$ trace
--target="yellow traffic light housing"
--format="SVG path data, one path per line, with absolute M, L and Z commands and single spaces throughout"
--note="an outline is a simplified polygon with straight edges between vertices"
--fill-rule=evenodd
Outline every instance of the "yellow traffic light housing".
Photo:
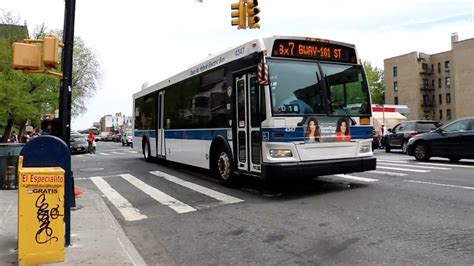
M 60 45 L 62 48 L 62 45 L 59 40 L 59 39 L 53 36 L 45 36 L 43 40 L 43 63 L 45 67 L 51 67 L 55 68 L 59 65 Z
M 246 5 L 248 22 L 247 24 L 249 28 L 253 29 L 258 28 L 260 28 L 260 25 L 257 23 L 260 21 L 260 17 L 256 14 L 259 14 L 260 13 L 260 9 L 258 7 L 258 0 L 247 0 Z
M 59 41 L 59 39 L 53 36 L 46 36 L 43 40 L 25 39 L 24 43 L 16 42 L 12 45 L 13 54 L 12 59 L 12 69 L 21 70 L 28 73 L 44 73 L 62 77 L 62 73 L 60 72 L 51 71 L 50 68 L 56 68 L 59 64 L 59 57 L 60 51 L 59 47 L 65 46 Z
M 41 46 L 34 44 L 14 42 L 12 46 L 13 54 L 12 62 L 12 66 L 14 69 L 33 70 L 37 70 L 41 69 Z
M 239 0 L 239 2 L 237 3 L 232 3 L 231 6 L 231 18 L 232 16 L 231 25 L 233 26 L 237 26 L 239 30 L 240 29 L 245 29 L 246 27 L 246 17 L 245 0 Z

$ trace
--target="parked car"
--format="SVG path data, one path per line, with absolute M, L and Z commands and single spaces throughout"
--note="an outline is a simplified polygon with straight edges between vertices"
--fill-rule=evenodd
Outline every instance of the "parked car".
M 119 133 L 114 133 L 113 136 L 113 141 L 116 142 L 120 142 L 121 140 L 121 134 Z
M 432 157 L 441 157 L 448 158 L 452 162 L 457 162 L 461 159 L 474 159 L 474 117 L 467 117 L 456 120 L 433 131 L 418 135 L 409 140 L 407 150 L 408 150 L 408 154 L 414 156 L 417 161 L 428 161 Z
M 414 120 L 410 121 L 405 121 L 398 124 L 391 129 L 388 129 L 387 133 L 383 138 L 383 142 L 386 152 L 390 152 L 392 148 L 402 149 L 403 153 L 407 153 L 407 144 L 410 138 L 418 134 L 428 132 L 437 128 L 442 125 L 438 121 L 424 120 Z
M 127 146 L 133 145 L 133 132 L 131 131 L 124 131 L 121 138 L 122 146 L 128 145 Z
M 379 148 L 380 138 L 380 132 L 375 130 L 374 129 L 373 136 L 372 147 L 372 151 L 373 151 Z
M 74 132 L 75 133 L 71 133 L 70 138 L 70 149 L 71 153 L 84 153 L 89 152 L 88 144 L 86 136 L 85 136 L 82 134 Z
M 102 140 L 109 141 L 113 141 L 114 137 L 113 138 L 113 133 L 112 132 L 108 132 L 105 138 L 105 139 Z

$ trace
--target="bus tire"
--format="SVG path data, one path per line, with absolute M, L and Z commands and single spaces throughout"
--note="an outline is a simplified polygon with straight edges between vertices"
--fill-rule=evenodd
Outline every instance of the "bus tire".
M 233 174 L 233 163 L 231 155 L 229 151 L 223 146 L 219 145 L 215 150 L 213 154 L 211 165 L 211 169 L 213 177 L 217 178 L 220 183 L 226 186 L 231 186 L 235 185 L 236 178 Z
M 151 158 L 150 147 L 148 140 L 145 140 L 142 146 L 142 149 L 144 157 L 147 162 L 150 162 L 152 157 Z

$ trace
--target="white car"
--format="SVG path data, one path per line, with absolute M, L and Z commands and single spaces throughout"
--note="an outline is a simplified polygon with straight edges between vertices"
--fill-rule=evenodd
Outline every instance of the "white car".
M 133 132 L 131 131 L 124 131 L 121 137 L 122 146 L 128 145 L 126 146 L 132 146 L 133 148 Z

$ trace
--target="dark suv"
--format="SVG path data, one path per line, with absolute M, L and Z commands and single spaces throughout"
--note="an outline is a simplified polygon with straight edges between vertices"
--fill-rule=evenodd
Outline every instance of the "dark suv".
M 428 132 L 437 128 L 442 125 L 438 121 L 424 120 L 415 120 L 413 121 L 406 121 L 396 125 L 396 126 L 391 129 L 388 129 L 387 135 L 384 136 L 383 141 L 385 148 L 385 152 L 390 152 L 392 148 L 402 149 L 403 153 L 407 153 L 407 144 L 409 139 L 414 136 L 421 133 Z

